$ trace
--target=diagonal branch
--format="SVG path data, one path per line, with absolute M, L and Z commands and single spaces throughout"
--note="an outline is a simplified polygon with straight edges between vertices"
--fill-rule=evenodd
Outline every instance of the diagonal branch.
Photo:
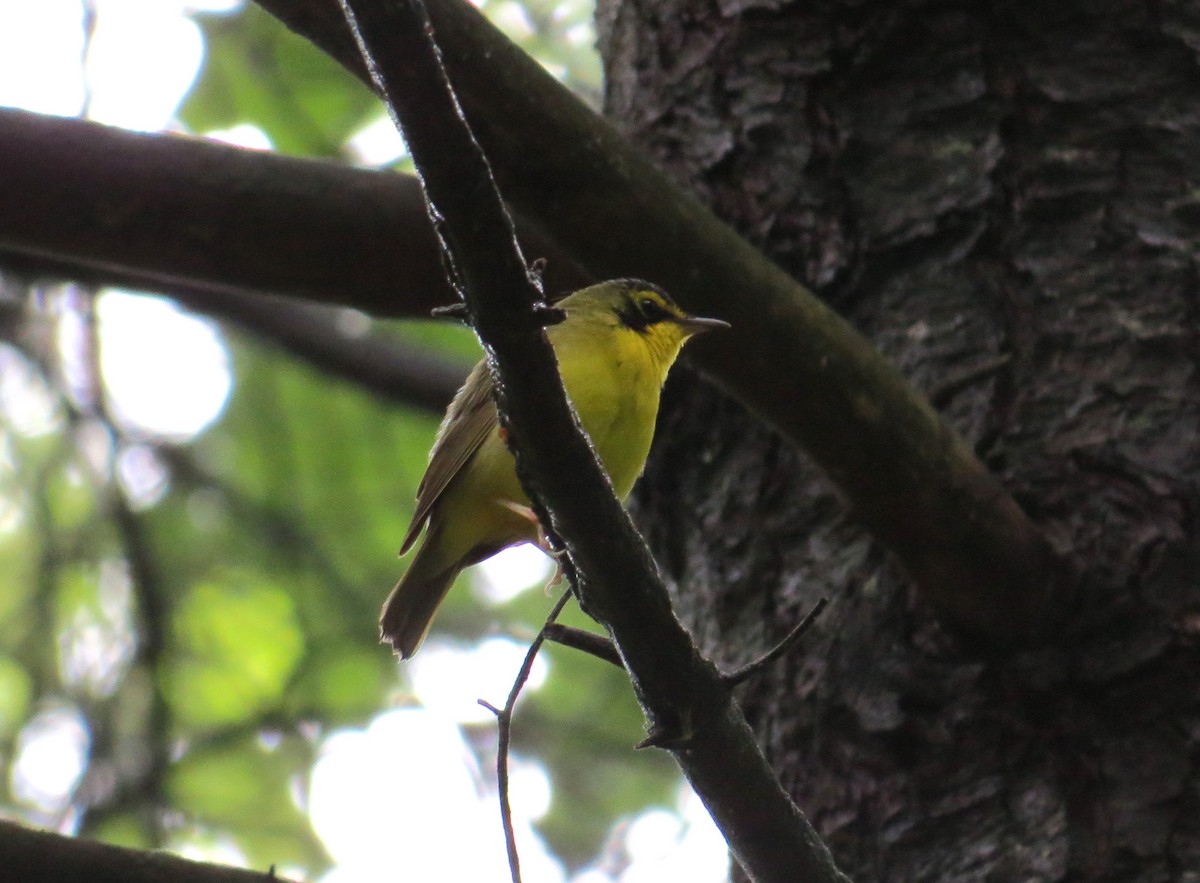
M 522 217 L 542 221 L 558 243 L 596 277 L 635 276 L 662 284 L 689 310 L 730 320 L 734 332 L 698 342 L 689 353 L 708 373 L 812 455 L 845 494 L 864 523 L 898 555 L 924 595 L 949 623 L 1003 645 L 1028 638 L 1053 623 L 1048 614 L 1063 573 L 1049 544 L 968 445 L 863 337 L 629 146 L 619 134 L 489 24 L 466 0 L 431 0 L 430 11 L 450 77 L 475 136 L 490 158 L 507 200 Z M 332 5 L 316 0 L 255 0 L 361 77 L 365 68 Z M 636 218 L 638 235 L 614 236 Z
M 615 496 L 570 408 L 544 334 L 534 289 L 485 159 L 461 115 L 445 76 L 421 0 L 340 0 L 378 87 L 403 131 L 460 276 L 467 307 L 499 378 L 499 404 L 515 444 L 522 482 L 549 511 L 551 528 L 563 540 L 582 605 L 613 635 L 650 723 L 651 743 L 669 749 L 714 816 L 739 861 L 756 881 L 842 881 L 824 844 L 780 786 L 714 666 L 702 658 L 675 617 L 652 558 Z

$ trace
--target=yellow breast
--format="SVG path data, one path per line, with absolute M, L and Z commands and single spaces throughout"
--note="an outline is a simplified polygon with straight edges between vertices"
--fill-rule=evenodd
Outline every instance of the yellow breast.
M 642 471 L 653 437 L 661 387 L 665 372 L 642 336 L 627 330 L 613 330 L 607 333 L 574 333 L 565 323 L 550 329 L 550 338 L 555 348 L 564 385 L 583 426 L 595 447 L 620 499 L 627 497 Z
M 551 327 L 547 332 L 555 351 L 565 389 L 621 501 L 627 497 L 643 469 L 653 439 L 661 386 L 683 340 L 662 340 L 617 326 L 615 322 L 599 329 L 594 322 L 566 323 Z M 467 550 L 486 550 L 487 555 L 511 543 L 536 539 L 536 524 L 513 512 L 507 503 L 527 506 L 529 502 L 518 481 L 511 456 L 497 429 L 493 429 L 462 474 L 450 485 L 439 506 L 448 533 L 444 541 L 448 556 L 479 560 Z

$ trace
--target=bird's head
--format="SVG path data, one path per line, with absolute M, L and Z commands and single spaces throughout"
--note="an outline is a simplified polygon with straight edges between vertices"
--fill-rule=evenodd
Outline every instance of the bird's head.
M 682 310 L 662 288 L 644 281 L 633 279 L 614 279 L 579 290 L 559 303 L 568 313 L 597 319 L 642 337 L 651 349 L 664 355 L 669 364 L 687 339 L 704 331 L 730 327 L 724 320 L 696 317 Z

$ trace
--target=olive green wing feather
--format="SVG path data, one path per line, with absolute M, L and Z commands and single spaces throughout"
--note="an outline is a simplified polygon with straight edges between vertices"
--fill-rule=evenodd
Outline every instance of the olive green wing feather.
M 491 376 L 485 361 L 480 361 L 471 372 L 449 407 L 438 431 L 427 469 L 419 485 L 415 512 L 401 545 L 400 554 L 405 554 L 420 534 L 434 506 L 452 480 L 457 476 L 470 460 L 498 421 L 494 400 Z

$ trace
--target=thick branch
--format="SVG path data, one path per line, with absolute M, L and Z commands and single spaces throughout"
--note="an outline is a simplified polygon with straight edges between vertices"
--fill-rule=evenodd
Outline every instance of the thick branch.
M 351 168 L 334 163 L 253 151 L 186 137 L 146 135 L 81 121 L 0 108 L 0 262 L 33 272 L 52 273 L 83 281 L 185 295 L 192 306 L 203 310 L 205 294 L 275 293 L 357 308 L 384 317 L 427 316 L 429 309 L 451 299 L 417 181 L 412 176 Z M 550 284 L 567 289 L 577 287 L 583 276 L 562 253 L 532 236 L 530 254 L 547 258 Z M 392 232 L 386 249 L 379 246 L 381 236 Z
M 377 82 L 403 129 L 431 202 L 439 214 L 454 255 L 470 313 L 499 374 L 500 405 L 509 422 L 526 484 L 550 510 L 552 528 L 564 541 L 585 608 L 610 630 L 651 721 L 651 743 L 669 747 L 725 834 L 735 855 L 755 880 L 841 880 L 825 847 L 778 783 L 714 666 L 702 659 L 671 611 L 668 597 L 649 552 L 616 499 L 567 402 L 552 353 L 539 324 L 536 297 L 486 162 L 458 111 L 430 37 L 420 0 L 341 0 Z
M 135 850 L 28 829 L 11 822 L 0 821 L 0 866 L 3 879 L 17 883 L 77 883 L 83 879 L 93 883 L 229 883 L 286 883 L 285 879 L 275 875 L 186 860 L 167 853 Z
M 507 199 L 522 216 L 551 224 L 556 241 L 598 278 L 635 275 L 665 285 L 687 308 L 731 321 L 734 332 L 700 341 L 690 351 L 702 368 L 813 455 L 850 500 L 860 518 L 899 556 L 928 600 L 954 625 L 1002 643 L 1029 637 L 1045 624 L 1056 575 L 1056 560 L 1044 538 L 969 448 L 864 338 L 626 144 L 618 134 L 495 29 L 466 0 L 432 0 L 430 12 L 458 97 L 475 135 L 491 159 Z M 361 76 L 363 68 L 341 22 L 319 0 L 256 0 L 264 7 Z M 634 223 L 636 235 L 613 235 Z

